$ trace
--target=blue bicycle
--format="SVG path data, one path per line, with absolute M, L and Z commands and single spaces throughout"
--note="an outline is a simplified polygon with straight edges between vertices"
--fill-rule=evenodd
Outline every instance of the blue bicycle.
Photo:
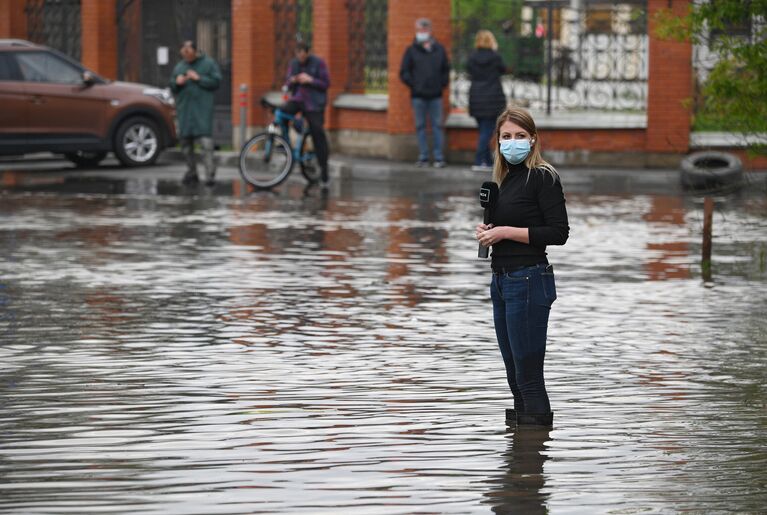
M 270 189 L 284 182 L 293 170 L 294 165 L 298 162 L 302 175 L 311 183 L 317 183 L 321 174 L 307 122 L 303 119 L 284 112 L 266 99 L 261 99 L 261 105 L 274 113 L 274 117 L 267 130 L 252 137 L 242 148 L 239 158 L 239 171 L 244 180 L 258 189 Z

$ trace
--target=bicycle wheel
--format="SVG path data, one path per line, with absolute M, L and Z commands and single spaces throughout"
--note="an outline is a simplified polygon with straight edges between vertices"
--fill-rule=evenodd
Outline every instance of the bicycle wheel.
M 320 179 L 321 172 L 315 149 L 311 135 L 309 133 L 305 134 L 301 145 L 299 163 L 301 172 L 309 183 L 317 183 Z
M 245 145 L 240 154 L 239 167 L 240 173 L 244 180 L 259 189 L 267 189 L 278 185 L 284 181 L 290 173 L 293 165 L 293 159 L 292 150 L 289 144 L 282 136 L 266 133 L 260 133 L 249 140 Z

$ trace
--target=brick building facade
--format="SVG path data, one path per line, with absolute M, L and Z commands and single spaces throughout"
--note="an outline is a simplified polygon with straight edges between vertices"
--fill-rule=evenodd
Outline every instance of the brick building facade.
M 312 44 L 314 53 L 326 59 L 332 78 L 326 120 L 333 152 L 397 159 L 414 159 L 416 154 L 414 127 L 408 90 L 398 79 L 400 59 L 413 37 L 415 19 L 423 15 L 432 19 L 435 37 L 450 51 L 451 41 L 451 0 L 389 0 L 386 26 L 388 61 L 388 94 L 368 95 L 358 94 L 348 89 L 351 53 L 349 33 L 359 21 L 349 16 L 345 0 L 312 0 Z M 654 38 L 654 13 L 669 6 L 675 13 L 684 14 L 689 0 L 647 0 L 649 44 L 646 117 L 635 117 L 633 121 L 596 116 L 535 115 L 547 157 L 556 163 L 645 167 L 676 167 L 681 156 L 696 148 L 691 132 L 692 114 L 689 101 L 693 88 L 692 44 Z M 246 84 L 248 91 L 245 112 L 248 133 L 254 133 L 266 123 L 266 114 L 258 103 L 260 97 L 274 91 L 280 80 L 277 70 L 275 33 L 278 22 L 272 0 L 231 0 L 231 117 L 235 147 L 239 142 L 237 127 L 240 122 L 240 86 Z M 116 25 L 118 0 L 81 0 L 81 58 L 84 65 L 109 78 L 118 78 L 118 32 Z M 451 114 L 446 121 L 448 161 L 468 161 L 476 145 L 476 130 L 467 115 Z M 27 38 L 25 0 L 0 0 L 0 38 Z M 743 158 L 748 168 L 767 168 L 767 158 L 749 159 L 742 150 L 729 148 Z

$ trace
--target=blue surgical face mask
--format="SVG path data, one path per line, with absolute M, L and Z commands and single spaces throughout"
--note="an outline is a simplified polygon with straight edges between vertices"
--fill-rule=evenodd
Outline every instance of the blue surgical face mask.
M 430 34 L 427 32 L 416 32 L 415 38 L 418 43 L 424 43 L 430 39 Z
M 525 160 L 531 151 L 531 142 L 527 139 L 509 139 L 500 141 L 500 152 L 510 164 L 518 164 Z

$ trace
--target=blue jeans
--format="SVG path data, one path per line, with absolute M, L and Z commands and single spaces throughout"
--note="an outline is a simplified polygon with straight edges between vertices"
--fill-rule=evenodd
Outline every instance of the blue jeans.
M 493 162 L 493 156 L 489 146 L 490 140 L 495 129 L 496 118 L 476 118 L 479 135 L 474 165 L 485 165 L 492 166 Z
M 543 370 L 549 313 L 552 304 L 556 298 L 556 291 L 553 267 L 545 263 L 500 274 L 494 273 L 491 284 L 491 296 L 493 307 L 496 336 L 506 369 L 508 383 L 514 398 L 514 408 L 519 412 L 542 414 L 551 412 L 550 405 L 545 386 Z
M 444 139 L 442 129 L 442 98 L 425 99 L 413 97 L 412 100 L 412 105 L 414 112 L 416 131 L 419 149 L 419 161 L 429 161 L 429 151 L 426 128 L 427 120 L 427 115 L 430 121 L 433 138 L 433 153 L 434 161 L 444 161 L 444 155 L 443 151 Z

